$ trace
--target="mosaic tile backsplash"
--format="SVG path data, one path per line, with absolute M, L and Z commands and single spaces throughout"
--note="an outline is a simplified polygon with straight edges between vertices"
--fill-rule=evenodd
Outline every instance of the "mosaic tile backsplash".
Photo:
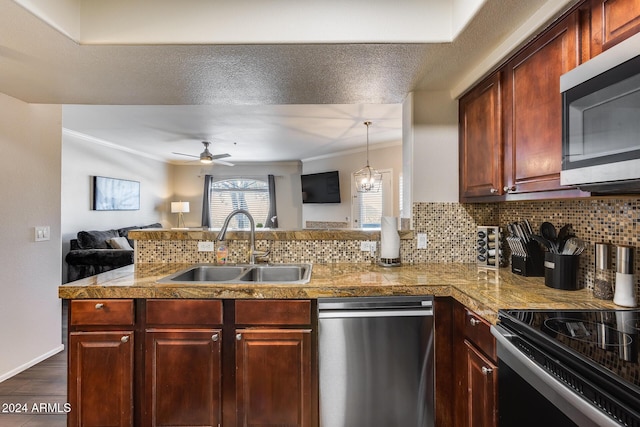
M 413 223 L 414 233 L 426 233 L 428 242 L 427 249 L 417 249 L 417 239 L 401 240 L 401 258 L 403 263 L 474 263 L 476 258 L 476 234 L 478 226 L 498 225 L 506 229 L 507 223 L 528 219 L 536 232 L 543 221 L 552 222 L 558 230 L 563 224 L 571 224 L 575 234 L 586 242 L 588 248 L 580 257 L 578 280 L 591 288 L 594 274 L 594 243 L 605 242 L 613 245 L 626 245 L 638 248 L 640 237 L 640 198 L 586 198 L 581 199 L 472 204 L 452 203 L 415 203 L 413 207 Z M 257 249 L 271 251 L 268 259 L 272 262 L 309 262 L 322 263 L 345 262 L 376 262 L 379 252 L 372 254 L 360 251 L 360 240 L 256 240 Z M 138 240 L 136 244 L 136 262 L 215 262 L 215 252 L 197 252 L 197 240 Z M 227 241 L 230 262 L 246 262 L 247 241 Z M 640 250 L 636 249 L 634 263 L 637 288 L 640 275 Z

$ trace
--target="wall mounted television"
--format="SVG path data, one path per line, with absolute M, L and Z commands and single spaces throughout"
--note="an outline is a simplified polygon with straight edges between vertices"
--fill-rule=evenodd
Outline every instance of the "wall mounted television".
M 339 175 L 338 171 L 330 171 L 327 172 L 301 175 L 302 191 L 302 197 L 303 203 L 341 203 L 340 194 Z

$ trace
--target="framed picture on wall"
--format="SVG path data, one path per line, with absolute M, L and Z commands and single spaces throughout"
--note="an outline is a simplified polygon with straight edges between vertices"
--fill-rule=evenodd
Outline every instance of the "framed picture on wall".
M 100 211 L 117 210 L 140 210 L 140 183 L 136 181 L 127 180 L 97 176 L 93 176 L 93 190 L 92 209 Z

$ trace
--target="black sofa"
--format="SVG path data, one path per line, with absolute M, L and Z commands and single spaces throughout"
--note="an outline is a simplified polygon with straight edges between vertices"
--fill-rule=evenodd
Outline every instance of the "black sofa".
M 77 233 L 77 238 L 70 241 L 70 250 L 65 259 L 68 265 L 67 278 L 69 282 L 80 279 L 128 265 L 133 264 L 134 258 L 133 242 L 127 238 L 130 230 L 162 227 L 159 222 L 144 226 L 136 226 L 100 231 L 95 230 L 89 231 L 81 231 Z

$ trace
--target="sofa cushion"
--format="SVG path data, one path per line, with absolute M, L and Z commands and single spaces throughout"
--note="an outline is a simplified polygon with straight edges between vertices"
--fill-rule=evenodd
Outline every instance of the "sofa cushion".
M 113 237 L 115 238 L 108 239 L 107 242 L 109 246 L 113 249 L 115 249 L 134 250 L 127 239 L 128 238 L 122 237 Z
M 82 249 L 111 249 L 107 242 L 108 239 L 120 236 L 117 230 L 112 230 L 98 231 L 94 230 L 92 231 L 80 231 L 77 235 L 79 247 Z

